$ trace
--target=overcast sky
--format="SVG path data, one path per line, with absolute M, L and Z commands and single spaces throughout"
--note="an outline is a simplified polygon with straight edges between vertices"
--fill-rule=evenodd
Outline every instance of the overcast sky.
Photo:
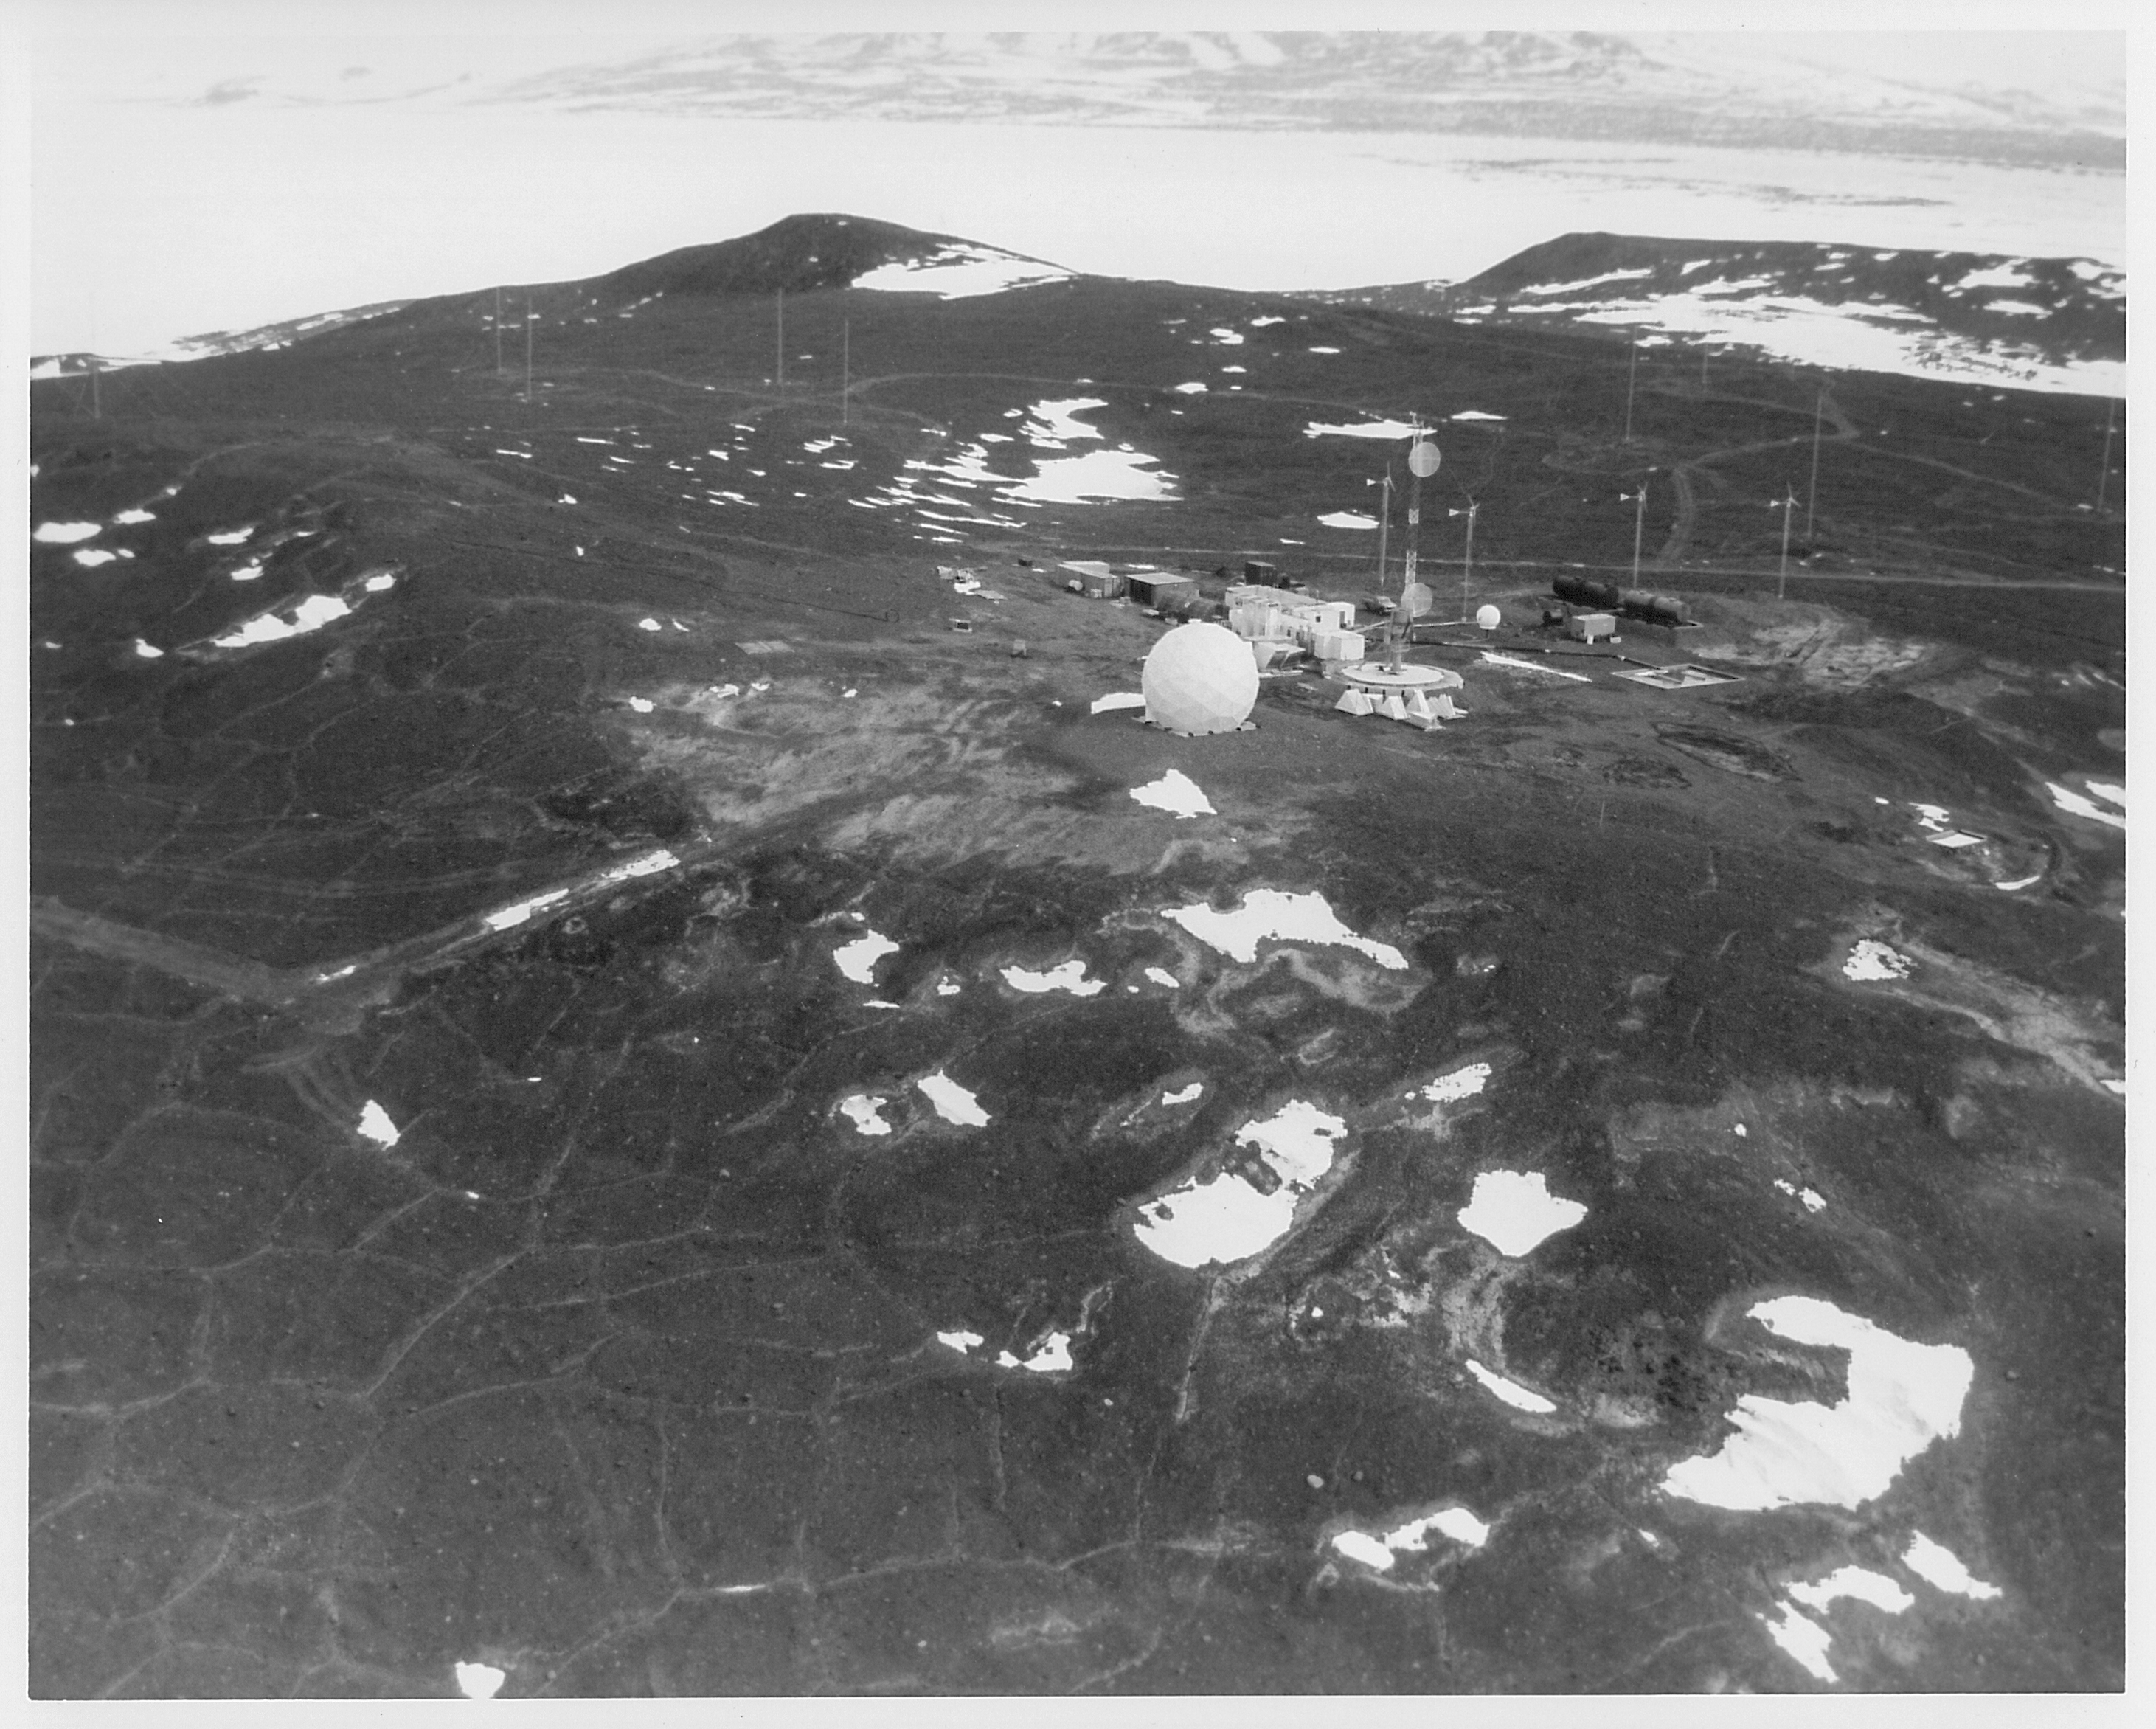
M 32 0 L 33 347 L 138 351 L 183 335 L 393 298 L 594 273 L 658 251 L 743 233 L 795 209 L 840 209 L 964 234 L 1085 269 L 1257 289 L 1465 274 L 1568 227 L 2090 254 L 2123 264 L 2124 38 L 2046 27 L 2117 23 L 2119 8 L 1896 5 L 1892 33 L 1851 29 L 1889 9 L 1819 3 L 1801 15 L 1828 29 L 1796 35 L 1696 27 L 1769 14 L 1764 7 L 1375 7 L 1033 5 L 754 7 L 652 0 Z M 1091 29 L 1147 32 L 1139 41 L 900 44 L 826 54 L 807 32 L 1002 30 L 1070 22 L 1075 11 Z M 1268 40 L 1264 31 L 1435 23 L 1451 29 L 1599 30 L 1608 39 L 1581 48 L 1559 34 L 1494 49 L 1468 37 Z M 1155 30 L 1240 32 L 1183 44 Z

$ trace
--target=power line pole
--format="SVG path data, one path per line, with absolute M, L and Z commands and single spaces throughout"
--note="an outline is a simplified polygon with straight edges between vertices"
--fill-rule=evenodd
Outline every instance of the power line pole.
M 497 286 L 494 291 L 494 306 L 493 331 L 495 370 L 498 377 L 503 372 L 503 362 L 501 347 L 501 330 L 502 315 L 501 287 Z
M 2117 399 L 2112 398 L 2107 403 L 2107 428 L 2102 472 L 2096 505 L 2097 513 L 2101 514 L 2105 507 L 2107 493 L 2107 485 L 2116 421 Z
M 849 424 L 850 409 L 850 320 L 842 321 L 842 427 Z
M 1782 535 L 1779 573 L 1778 582 L 1778 601 L 1785 599 L 1791 521 L 1794 503 L 1794 490 L 1785 486 L 1785 499 L 1782 502 L 1784 518 Z
M 1629 444 L 1632 438 L 1633 403 L 1636 370 L 1637 340 L 1635 336 L 1629 344 L 1628 382 L 1623 442 Z
M 530 291 L 527 288 L 525 316 L 525 339 L 526 368 L 526 376 L 524 396 L 527 405 L 532 399 L 532 312 Z
M 1632 562 L 1632 582 L 1636 586 L 1639 581 L 1644 528 L 1644 511 L 1647 496 L 1647 478 L 1643 475 L 1635 494 L 1630 495 L 1636 502 L 1635 546 Z
M 776 387 L 782 393 L 784 387 L 783 290 L 782 287 L 776 290 L 777 321 L 776 357 Z
M 1808 547 L 1812 541 L 1815 506 L 1825 391 L 1822 385 L 1816 402 L 1810 487 L 1808 491 L 1806 540 Z
M 1378 590 L 1383 591 L 1387 567 L 1390 501 L 1393 487 L 1393 480 L 1389 466 L 1381 481 L 1366 480 L 1365 485 L 1382 485 L 1381 531 L 1377 579 Z
M 1463 565 L 1462 609 L 1461 616 L 1463 623 L 1467 619 L 1471 587 L 1473 539 L 1476 515 L 1479 510 L 1479 502 L 1471 499 L 1465 511 L 1454 510 L 1448 513 L 1453 516 L 1466 515 L 1467 520 Z
M 101 419 L 101 399 L 100 391 L 100 369 L 98 364 L 98 357 L 94 353 L 87 357 L 91 381 L 93 405 L 93 418 Z

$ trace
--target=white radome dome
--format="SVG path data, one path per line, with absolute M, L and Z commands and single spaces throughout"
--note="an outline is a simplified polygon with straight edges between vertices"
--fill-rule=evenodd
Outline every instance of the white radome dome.
M 1259 689 L 1258 672 L 1249 644 L 1230 630 L 1212 623 L 1191 622 L 1171 630 L 1157 643 L 1144 663 L 1142 684 L 1148 722 L 1174 731 L 1204 735 L 1234 731 L 1241 726 L 1254 709 Z
M 1495 630 L 1502 622 L 1502 613 L 1495 605 L 1486 604 L 1478 609 L 1475 616 L 1476 624 L 1485 631 Z

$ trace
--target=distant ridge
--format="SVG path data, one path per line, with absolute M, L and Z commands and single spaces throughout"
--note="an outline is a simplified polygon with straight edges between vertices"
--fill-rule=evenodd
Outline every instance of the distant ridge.
M 842 213 L 791 214 L 755 233 L 717 243 L 682 248 L 628 266 L 597 279 L 591 285 L 609 294 L 645 295 L 662 293 L 699 295 L 798 293 L 850 286 L 860 278 L 892 265 L 918 267 L 954 254 L 1008 259 L 1058 277 L 1068 274 L 1056 266 L 950 235 L 927 233 L 888 222 Z
M 1460 283 L 1433 280 L 1301 293 L 1300 298 L 1478 323 L 1602 330 L 1650 343 L 1744 347 L 1795 363 L 2059 391 L 2123 393 L 2126 348 L 2126 289 L 2123 274 L 2090 259 L 1871 248 L 1805 242 L 1736 242 L 1575 232 L 1530 248 Z

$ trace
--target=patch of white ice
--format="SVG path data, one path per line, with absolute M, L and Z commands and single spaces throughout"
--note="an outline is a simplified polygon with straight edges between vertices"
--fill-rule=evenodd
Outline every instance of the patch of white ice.
M 1219 912 L 1202 902 L 1178 909 L 1167 909 L 1163 915 L 1232 959 L 1247 964 L 1255 961 L 1258 943 L 1267 939 L 1345 947 L 1366 955 L 1390 970 L 1404 970 L 1408 963 L 1399 949 L 1358 936 L 1337 918 L 1322 894 L 1260 889 L 1249 891 L 1238 910 Z
M 1503 415 L 1470 409 L 1458 412 L 1448 418 L 1456 422 L 1504 422 L 1509 418 Z
M 1845 1597 L 1868 1603 L 1888 1614 L 1900 1614 L 1912 1605 L 1916 1599 L 1889 1577 L 1856 1565 L 1846 1565 L 1819 1581 L 1794 1583 L 1786 1588 L 1789 1597 L 1817 1612 L 1825 1613 L 1836 1599 Z
M 1465 1366 L 1484 1388 L 1505 1403 L 1530 1413 L 1544 1414 L 1554 1412 L 1558 1408 L 1553 1402 L 1496 1373 L 1473 1359 L 1466 1359 Z
M 1342 510 L 1320 516 L 1317 520 L 1324 526 L 1342 529 L 1370 530 L 1380 526 L 1378 520 L 1361 512 Z
M 1163 1092 L 1160 1102 L 1164 1105 L 1174 1105 L 1189 1102 L 1199 1097 L 1204 1090 L 1203 1082 L 1192 1082 L 1182 1089 L 1171 1092 Z
M 853 1122 L 859 1134 L 871 1136 L 889 1136 L 892 1131 L 891 1126 L 880 1115 L 881 1108 L 889 1101 L 884 1096 L 855 1094 L 842 1101 L 838 1109 Z
M 49 544 L 70 544 L 91 538 L 101 532 L 101 525 L 95 522 L 69 521 L 46 521 L 32 531 L 32 540 Z
M 1491 651 L 1482 651 L 1481 658 L 1486 662 L 1522 670 L 1532 670 L 1574 681 L 1592 682 L 1591 677 L 1568 672 L 1543 664 Z
M 1238 1144 L 1254 1145 L 1276 1181 L 1270 1193 L 1264 1193 L 1240 1172 L 1224 1171 L 1204 1180 L 1194 1179 L 1139 1208 L 1134 1229 L 1141 1244 L 1163 1258 L 1189 1269 L 1245 1260 L 1267 1248 L 1291 1229 L 1296 1205 L 1332 1166 L 1333 1139 L 1347 1133 L 1345 1121 L 1304 1101 L 1292 1101 L 1271 1119 L 1248 1123 L 1236 1136 Z
M 975 1095 L 940 1071 L 921 1079 L 915 1085 L 930 1101 L 939 1116 L 952 1123 L 971 1126 L 984 1126 L 992 1119 L 978 1105 Z
M 86 548 L 77 551 L 71 555 L 73 561 L 79 565 L 93 567 L 117 560 L 123 555 L 115 551 L 94 548 Z
M 1908 958 L 1883 943 L 1872 939 L 1859 940 L 1843 964 L 1844 976 L 1854 981 L 1866 982 L 1897 979 L 1907 977 L 1913 964 Z
M 832 957 L 844 975 L 853 982 L 865 985 L 873 985 L 875 964 L 885 956 L 898 952 L 901 946 L 871 930 L 851 942 L 839 947 Z
M 313 631 L 334 620 L 349 615 L 352 608 L 340 597 L 318 594 L 306 597 L 292 611 L 290 618 L 267 613 L 245 622 L 237 631 L 213 639 L 215 647 L 234 649 L 286 639 Z
M 1047 1335 L 1032 1357 L 1023 1361 L 1008 1351 L 999 1353 L 997 1361 L 998 1367 L 1024 1369 L 1041 1373 L 1069 1372 L 1075 1367 L 1070 1349 L 1071 1340 L 1070 1334 L 1053 1331 Z
M 1315 423 L 1306 424 L 1304 430 L 1306 437 L 1340 436 L 1393 440 L 1412 438 L 1421 428 L 1412 423 L 1388 418 L 1383 420 L 1355 424 Z M 1337 352 L 1338 350 L 1313 351 Z
M 1469 1204 L 1455 1215 L 1463 1228 L 1486 1240 L 1508 1258 L 1522 1258 L 1551 1235 L 1573 1227 L 1588 1215 L 1585 1205 L 1550 1193 L 1544 1174 L 1499 1169 L 1483 1172 L 1476 1177 Z
M 1435 1102 L 1450 1102 L 1481 1093 L 1485 1088 L 1492 1073 L 1492 1065 L 1486 1061 L 1468 1065 L 1437 1078 L 1420 1090 L 1421 1097 Z
M 1141 692 L 1117 692 L 1101 696 L 1092 702 L 1089 711 L 1092 716 L 1108 711 L 1129 709 L 1142 709 L 1146 705 L 1146 699 Z
M 1388 1571 L 1394 1565 L 1394 1553 L 1388 1545 L 1378 1538 L 1363 1531 L 1351 1530 L 1337 1533 L 1330 1541 L 1332 1547 L 1341 1554 L 1380 1572 Z
M 569 890 L 557 889 L 499 910 L 485 916 L 485 921 L 490 929 L 500 931 L 520 926 L 527 921 L 535 912 L 567 899 Z
M 363 1106 L 357 1127 L 359 1134 L 386 1148 L 393 1147 L 401 1138 L 401 1133 L 383 1107 L 376 1101 L 370 1099 Z
M 134 525 L 155 520 L 155 513 L 139 508 L 130 508 L 120 511 L 114 516 L 111 521 L 116 525 Z
M 938 1342 L 950 1348 L 964 1353 L 985 1343 L 983 1336 L 966 1329 L 956 1329 L 952 1331 L 937 1332 L 936 1336 Z
M 1180 819 L 1218 813 L 1201 789 L 1179 770 L 1170 769 L 1159 780 L 1130 790 L 1129 797 L 1142 804 L 1171 813 Z
M 2127 826 L 2125 817 L 2105 809 L 2086 796 L 2056 782 L 2046 782 L 2046 788 L 2058 807 L 2067 813 L 2084 817 L 2124 830 Z
M 1915 1532 L 1902 1558 L 1904 1566 L 1935 1588 L 1979 1600 L 1994 1599 L 2003 1594 L 1999 1588 L 1976 1579 L 1951 1551 L 1920 1532 Z
M 454 1675 L 458 1686 L 466 1699 L 490 1700 L 495 1697 L 507 1678 L 505 1671 L 499 1667 L 480 1663 L 458 1662 L 454 1665 Z
M 241 544 L 249 539 L 254 531 L 253 524 L 234 530 L 208 534 L 205 537 L 208 544 L 221 546 Z
M 1884 1492 L 1907 1461 L 1933 1442 L 1958 1433 L 1961 1408 L 1974 1372 L 1968 1353 L 1955 1346 L 1927 1346 L 1906 1340 L 1820 1299 L 1794 1295 L 1762 1301 L 1748 1311 L 1778 1336 L 1802 1344 L 1847 1350 L 1847 1396 L 1835 1405 L 1743 1395 L 1729 1416 L 1736 1431 L 1715 1454 L 1681 1461 L 1668 1470 L 1661 1486 L 1673 1495 L 1727 1509 L 1749 1511 L 1803 1503 L 1856 1507 Z
M 1167 988 L 1179 988 L 1179 982 L 1174 975 L 1163 968 L 1154 966 L 1148 966 L 1145 970 L 1145 976 L 1151 981 Z
M 1086 979 L 1086 964 L 1082 959 L 1071 959 L 1045 972 L 1030 971 L 1014 965 L 1002 968 L 1002 977 L 1012 988 L 1021 992 L 1035 994 L 1060 991 L 1081 998 L 1094 997 L 1106 988 L 1104 981 Z
M 963 243 L 947 245 L 919 261 L 892 261 L 855 278 L 850 285 L 855 289 L 881 291 L 929 292 L 945 299 L 978 296 L 1069 280 L 1071 273 L 1054 265 L 983 247 Z
M 1779 1621 L 1761 1614 L 1758 1618 L 1777 1644 L 1819 1680 L 1834 1684 L 1839 1677 L 1826 1659 L 1831 1637 L 1823 1627 L 1797 1612 L 1794 1606 L 1786 1603 L 1778 1606 L 1781 1614 Z

